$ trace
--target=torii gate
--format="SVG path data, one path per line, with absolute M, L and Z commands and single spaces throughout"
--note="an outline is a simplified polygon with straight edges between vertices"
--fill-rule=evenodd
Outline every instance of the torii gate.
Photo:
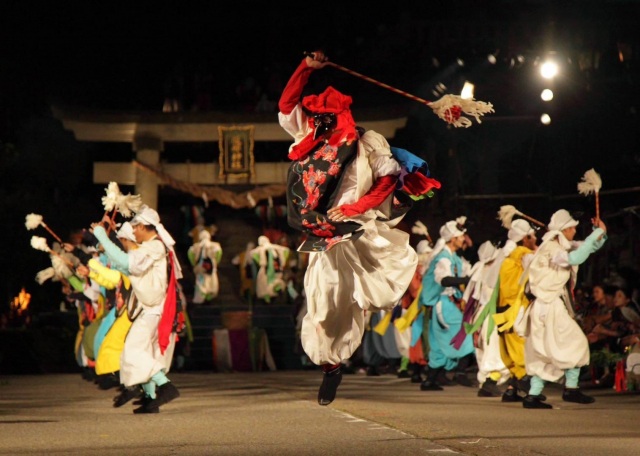
M 64 108 L 53 106 L 52 110 L 55 118 L 61 121 L 66 130 L 72 131 L 77 141 L 100 142 L 130 142 L 137 161 L 153 167 L 161 167 L 163 172 L 177 180 L 197 185 L 272 184 L 285 184 L 289 162 L 258 162 L 254 164 L 255 173 L 250 179 L 220 178 L 219 163 L 189 163 L 161 164 L 161 154 L 167 142 L 219 142 L 219 127 L 254 126 L 253 141 L 276 141 L 291 142 L 291 137 L 278 125 L 276 113 L 178 112 L 174 113 L 146 112 L 142 113 L 126 112 L 109 112 L 71 108 Z M 157 209 L 159 180 L 154 174 L 144 171 L 132 163 L 118 162 L 93 162 L 93 184 L 105 184 L 114 181 L 122 185 L 132 185 L 145 203 Z M 353 116 L 362 120 L 357 123 L 367 130 L 374 130 L 388 139 L 393 138 L 397 130 L 406 127 L 407 117 L 399 116 L 393 118 L 380 119 L 386 112 L 374 111 Z

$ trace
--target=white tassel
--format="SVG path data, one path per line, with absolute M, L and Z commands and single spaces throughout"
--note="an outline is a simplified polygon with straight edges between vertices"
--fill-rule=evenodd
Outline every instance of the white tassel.
M 418 220 L 415 223 L 411 230 L 413 232 L 412 233 L 416 234 L 423 235 L 428 238 L 429 234 L 428 229 L 424 223 Z
M 498 219 L 502 222 L 502 226 L 507 229 L 511 229 L 512 220 L 515 215 L 522 215 L 514 206 L 510 205 L 503 205 L 498 212 Z
M 140 195 L 133 195 L 129 193 L 128 195 L 118 194 L 116 197 L 116 206 L 117 210 L 123 217 L 128 218 L 132 217 L 133 213 L 137 213 L 140 209 L 142 205 L 142 200 Z M 105 208 L 106 211 L 106 205 Z
M 65 260 L 60 257 L 54 254 L 51 258 L 52 266 L 55 271 L 56 275 L 66 279 L 73 275 L 73 271 L 69 267 Z
M 471 120 L 461 115 L 456 120 L 451 110 L 452 108 L 459 107 L 461 111 L 469 116 L 474 117 L 479 124 L 482 122 L 480 117 L 485 114 L 495 112 L 491 103 L 480 101 L 473 99 L 465 99 L 459 96 L 448 94 L 436 101 L 428 104 L 437 116 L 456 127 L 469 128 L 472 124 Z
M 50 252 L 50 248 L 48 247 L 46 239 L 42 237 L 36 236 L 32 236 L 31 241 L 31 245 L 34 249 L 43 251 L 48 253 Z
M 117 182 L 110 182 L 105 190 L 107 195 L 102 197 L 102 203 L 106 212 L 110 212 L 114 210 L 118 202 L 118 198 L 121 193 Z
M 55 271 L 53 267 L 49 267 L 38 272 L 36 275 L 35 279 L 38 284 L 41 285 L 46 281 L 55 277 Z
M 42 224 L 43 218 L 40 214 L 31 213 L 26 216 L 26 218 L 25 225 L 27 229 L 28 230 L 32 230 L 36 228 Z
M 582 178 L 582 182 L 578 183 L 577 187 L 580 194 L 587 196 L 593 193 L 597 193 L 601 190 L 602 183 L 600 175 L 593 169 L 589 169 L 591 170 L 586 171 Z

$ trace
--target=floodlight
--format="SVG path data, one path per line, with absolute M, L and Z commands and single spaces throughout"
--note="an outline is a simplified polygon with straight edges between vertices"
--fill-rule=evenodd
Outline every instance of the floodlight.
M 540 122 L 544 125 L 549 125 L 551 122 L 551 118 L 548 114 L 544 113 L 546 114 L 542 114 L 540 118 Z
M 546 61 L 541 65 L 540 69 L 540 73 L 544 79 L 551 79 L 557 75 L 558 71 L 558 66 L 555 62 L 551 61 Z
M 544 101 L 550 101 L 553 99 L 554 95 L 552 90 L 548 89 L 544 89 L 541 93 L 541 99 Z
M 474 84 L 470 83 L 469 81 L 465 81 L 460 95 L 462 99 L 473 99 L 474 95 L 474 88 L 475 88 Z

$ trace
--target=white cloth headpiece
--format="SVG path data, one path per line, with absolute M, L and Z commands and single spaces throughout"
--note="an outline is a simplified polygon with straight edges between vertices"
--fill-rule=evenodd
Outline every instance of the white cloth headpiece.
M 526 237 L 526 236 L 534 233 L 534 230 L 531 226 L 526 220 L 522 219 L 517 219 L 512 222 L 511 227 L 508 232 L 508 239 L 516 243 L 520 241 Z
M 580 223 L 573 218 L 568 211 L 564 209 L 560 209 L 553 214 L 550 221 L 548 226 L 549 230 L 554 231 L 561 231 L 565 229 L 577 226 Z
M 130 222 L 126 221 L 125 221 L 117 232 L 116 235 L 118 238 L 127 239 L 133 242 L 137 243 L 133 230 L 133 228 Z
M 426 240 L 422 240 L 417 244 L 416 248 L 416 252 L 419 254 L 427 254 L 433 251 L 433 249 L 430 244 L 428 240 L 424 239 Z
M 133 225 L 141 224 L 155 226 L 160 224 L 160 218 L 158 212 L 146 205 L 143 205 L 133 218 L 130 223 Z
M 450 241 L 452 238 L 464 235 L 467 229 L 459 229 L 458 224 L 454 219 L 445 223 L 440 229 L 440 235 L 444 240 L 446 242 Z
M 168 232 L 160 221 L 159 213 L 153 209 L 144 204 L 131 221 L 131 225 L 143 224 L 153 226 L 156 230 L 160 239 L 171 252 L 173 252 L 176 278 L 180 279 L 183 277 L 180 263 L 174 249 L 175 241 L 171 235 Z
M 564 209 L 560 209 L 553 214 L 548 226 L 549 231 L 545 233 L 542 239 L 543 243 L 557 237 L 559 243 L 565 250 L 569 250 L 571 247 L 571 242 L 566 238 L 562 232 L 565 229 L 577 226 L 579 222 L 572 218 L 572 217 L 568 211 Z M 539 248 L 542 247 L 542 243 Z
M 495 260 L 500 250 L 489 241 L 485 241 L 478 249 L 478 257 L 480 262 L 485 263 Z

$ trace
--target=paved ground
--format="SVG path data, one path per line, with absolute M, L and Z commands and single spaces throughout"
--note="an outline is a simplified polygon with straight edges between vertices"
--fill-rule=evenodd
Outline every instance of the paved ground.
M 103 391 L 77 374 L 0 377 L 0 455 L 182 455 L 368 455 L 388 454 L 399 455 L 454 454 L 487 456 L 508 455 L 588 456 L 602 455 L 631 456 L 640 454 L 640 395 L 604 389 L 590 390 L 598 400 L 590 406 L 562 402 L 560 386 L 550 386 L 545 391 L 554 410 L 525 410 L 518 404 L 506 404 L 495 398 L 477 398 L 475 388 L 452 386 L 441 392 L 420 392 L 418 385 L 392 375 L 369 377 L 361 374 L 345 375 L 336 400 L 328 408 L 317 405 L 316 396 L 321 374 L 316 371 L 278 371 L 274 372 L 224 374 L 204 372 L 174 373 L 170 375 L 182 396 L 166 405 L 155 415 L 133 415 L 131 403 L 117 409 L 111 406 L 116 390 Z

